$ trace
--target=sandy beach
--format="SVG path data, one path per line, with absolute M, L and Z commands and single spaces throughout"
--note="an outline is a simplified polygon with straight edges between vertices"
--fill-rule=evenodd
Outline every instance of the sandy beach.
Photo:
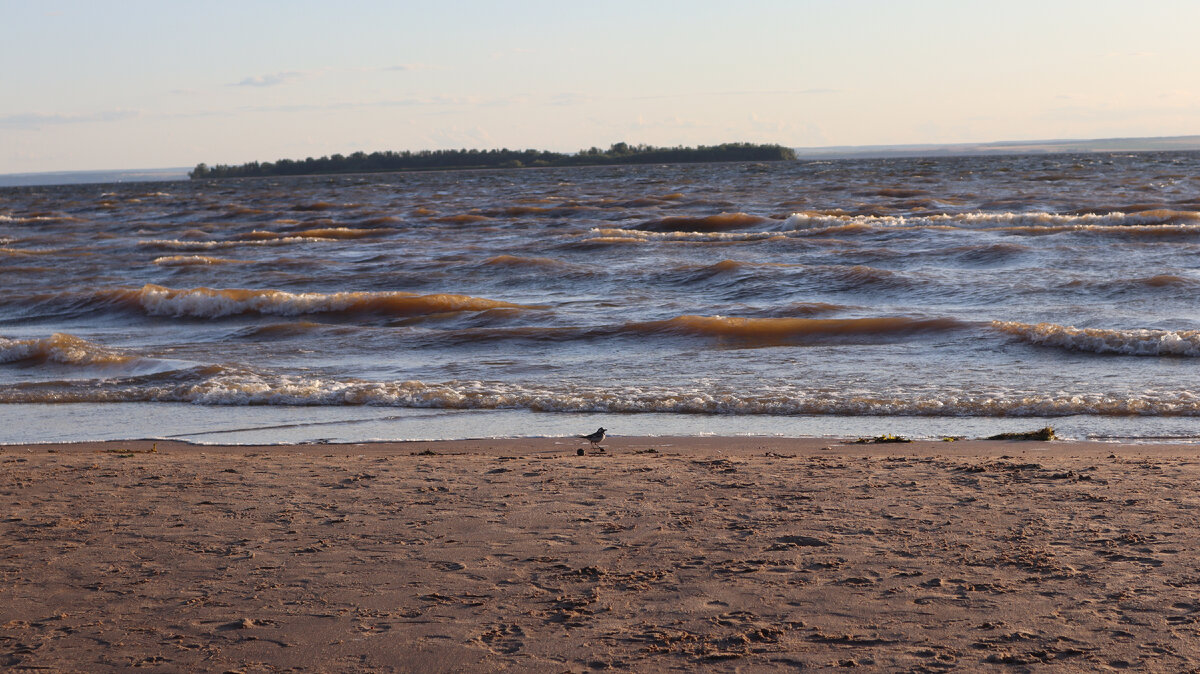
M 1190 671 L 1200 666 L 1200 570 L 1197 565 L 1200 458 L 1194 446 L 980 441 L 855 445 L 816 439 L 616 437 L 605 442 L 606 452 L 577 455 L 580 443 L 565 439 L 236 447 L 137 442 L 2 447 L 0 454 L 0 667 L 57 671 L 398 671 L 402 672 L 767 671 L 856 667 L 861 671 Z

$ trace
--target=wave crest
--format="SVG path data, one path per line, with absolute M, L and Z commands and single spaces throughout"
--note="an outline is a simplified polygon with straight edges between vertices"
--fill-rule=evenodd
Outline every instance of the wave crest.
M 397 316 L 408 316 L 460 312 L 480 312 L 495 309 L 529 309 L 538 307 L 463 295 L 447 294 L 419 295 L 414 293 L 394 292 L 295 293 L 277 290 L 225 289 L 206 288 L 174 289 L 148 284 L 137 290 L 110 291 L 114 299 L 140 307 L 149 315 L 202 318 L 215 318 L 243 314 L 294 316 L 318 313 L 373 313 Z
M 480 265 L 487 267 L 506 267 L 520 269 L 557 269 L 569 267 L 568 263 L 548 257 L 524 256 L 519 256 L 508 254 L 502 254 L 485 259 Z
M 137 357 L 125 355 L 75 336 L 64 333 L 55 333 L 49 337 L 28 339 L 11 339 L 0 337 L 0 363 L 10 363 L 25 362 L 42 363 L 49 362 L 72 365 L 122 365 L 132 361 Z
M 245 236 L 249 237 L 260 236 L 264 238 L 247 238 L 224 240 L 192 240 L 170 239 L 141 240 L 136 243 L 140 247 L 167 250 L 198 251 L 229 248 L 256 246 L 280 246 L 301 243 L 329 242 L 337 239 L 325 236 L 313 236 L 279 235 L 272 232 L 256 232 Z
M 197 255 L 176 255 L 159 257 L 153 260 L 154 264 L 160 266 L 199 266 L 219 264 L 242 264 L 246 263 L 245 261 Z
M 1113 233 L 1146 234 L 1200 233 L 1200 211 L 1180 211 L 1164 209 L 1157 209 L 1128 213 L 1117 211 L 1100 214 L 1094 213 L 1074 213 L 1068 214 L 1039 212 L 1017 213 L 1011 212 L 995 213 L 979 212 L 909 216 L 858 215 L 814 212 L 796 212 L 785 219 L 781 228 L 788 230 L 844 231 L 847 227 L 871 229 L 914 229 L 947 228 L 991 229 L 1027 233 L 1054 233 L 1068 231 L 1096 231 Z
M 463 380 L 442 382 L 403 381 L 387 382 L 341 381 L 296 376 L 236 373 L 210 367 L 167 375 L 145 377 L 141 386 L 81 387 L 64 382 L 35 386 L 16 386 L 0 389 L 0 403 L 126 402 L 182 402 L 207 405 L 347 406 L 352 405 L 461 410 L 484 409 L 518 409 L 543 412 L 716 414 L 758 415 L 1050 417 L 1084 414 L 1116 416 L 1200 416 L 1200 395 L 1190 391 L 1145 391 L 1122 395 L 1099 393 L 1036 393 L 1020 391 L 947 391 L 935 386 L 921 390 L 892 390 L 859 393 L 792 386 L 769 386 L 757 391 L 735 391 L 708 384 L 670 388 L 637 385 L 552 387 L 543 385 Z
M 68 368 L 70 379 L 115 378 L 157 375 L 189 368 L 195 364 L 183 361 L 146 357 L 103 346 L 76 336 L 64 333 L 55 333 L 48 337 L 23 339 L 0 338 L 0 364 L 12 364 L 20 366 Z M 14 391 L 21 388 L 26 385 L 14 385 Z M 42 387 L 46 383 L 38 383 L 34 387 Z M 209 374 L 216 372 L 210 369 Z
M 1191 330 L 1179 331 L 1140 329 L 1121 330 L 1088 328 L 1082 329 L 1049 323 L 1032 324 L 996 321 L 992 325 L 997 329 L 1030 344 L 1062 348 L 1080 352 L 1142 356 L 1178 356 L 1195 357 L 1200 356 L 1200 331 Z
M 633 229 L 644 231 L 667 232 L 711 232 L 740 229 L 760 225 L 772 221 L 768 218 L 737 212 L 698 217 L 686 216 L 671 216 L 642 223 Z
M 796 318 L 760 318 L 685 315 L 666 320 L 629 324 L 624 330 L 636 333 L 660 333 L 694 335 L 722 339 L 757 345 L 788 344 L 852 337 L 878 339 L 924 332 L 942 332 L 968 328 L 969 324 L 949 318 L 874 317 L 834 319 Z

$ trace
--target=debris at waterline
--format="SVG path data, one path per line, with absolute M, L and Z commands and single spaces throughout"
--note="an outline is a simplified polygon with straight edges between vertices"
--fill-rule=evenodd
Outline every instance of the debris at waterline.
M 987 440 L 1006 440 L 1029 441 L 1050 441 L 1059 439 L 1054 430 L 1051 426 L 1047 426 L 1034 431 L 1011 433 L 1002 433 L 984 438 Z

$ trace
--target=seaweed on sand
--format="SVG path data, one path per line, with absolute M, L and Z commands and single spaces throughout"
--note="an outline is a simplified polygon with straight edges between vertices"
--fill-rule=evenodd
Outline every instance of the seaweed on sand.
M 984 438 L 987 440 L 1008 440 L 1031 441 L 1050 441 L 1058 439 L 1053 428 L 1049 425 L 1040 429 L 1026 432 L 1010 433 L 1002 433 Z
M 910 443 L 913 441 L 908 438 L 891 434 L 885 434 L 871 438 L 859 438 L 853 441 L 852 444 L 873 444 L 896 443 Z

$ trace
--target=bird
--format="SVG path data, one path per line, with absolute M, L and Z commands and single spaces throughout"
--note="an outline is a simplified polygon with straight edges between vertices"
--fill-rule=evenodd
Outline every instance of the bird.
M 593 448 L 603 449 L 598 445 L 606 438 L 606 428 L 600 427 L 596 432 L 586 435 L 578 435 L 579 438 L 584 439 L 590 442 Z

